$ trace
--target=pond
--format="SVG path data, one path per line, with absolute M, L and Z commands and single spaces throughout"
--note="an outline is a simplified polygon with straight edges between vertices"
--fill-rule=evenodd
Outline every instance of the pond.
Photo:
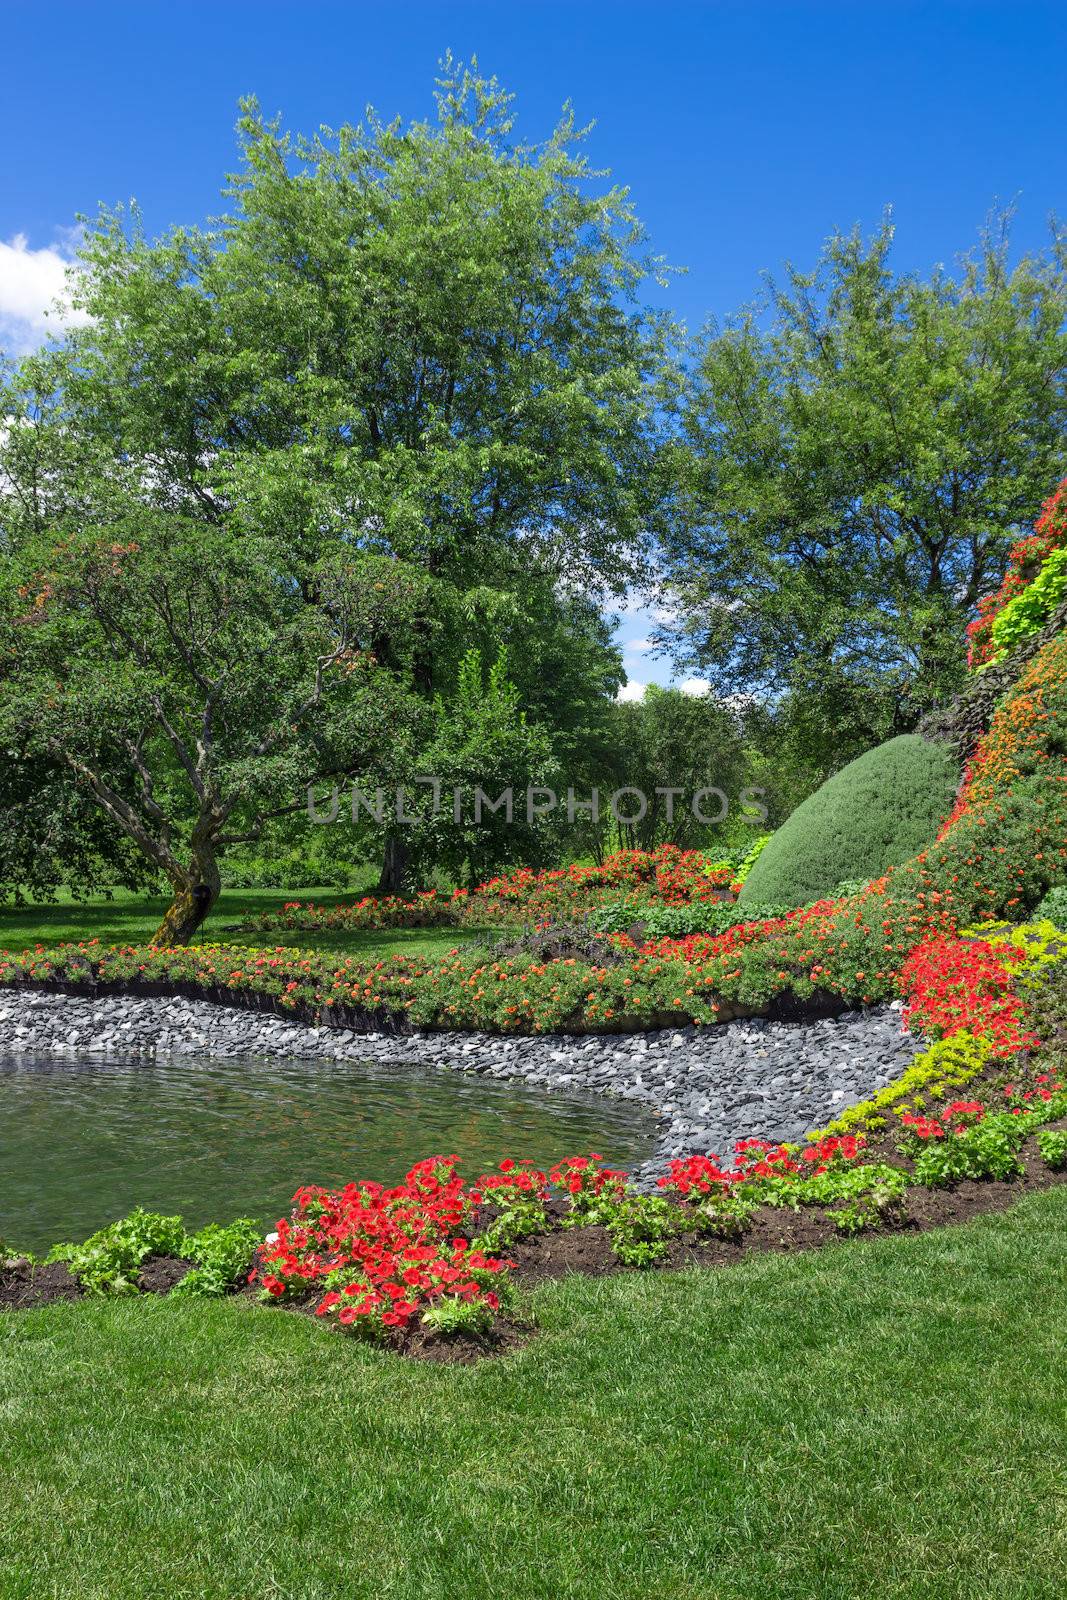
M 593 1096 L 560 1096 L 444 1070 L 270 1060 L 225 1060 L 191 1057 L 76 1061 L 0 1055 L 0 1236 L 7 1245 L 40 1252 L 62 1239 L 80 1239 L 136 1206 L 182 1215 L 191 1228 L 248 1214 L 268 1226 L 287 1210 L 294 1190 L 306 1182 L 333 1187 L 358 1177 L 397 1182 L 414 1162 L 432 1154 L 458 1154 L 470 1178 L 508 1156 L 529 1156 L 545 1167 L 564 1155 L 598 1150 L 615 1164 L 629 1168 L 653 1153 L 656 1128 L 652 1116 L 629 1105 Z

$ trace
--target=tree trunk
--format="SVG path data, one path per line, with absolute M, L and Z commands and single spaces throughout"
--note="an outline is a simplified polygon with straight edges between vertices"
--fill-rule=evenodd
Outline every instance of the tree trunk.
M 174 882 L 174 897 L 152 942 L 157 947 L 183 946 L 188 944 L 207 917 L 218 899 L 221 889 L 220 872 L 212 861 L 190 870 L 183 880 Z
M 386 834 L 383 857 L 383 864 L 377 888 L 378 895 L 403 895 L 407 887 L 408 861 L 408 849 L 405 841 L 399 833 L 392 831 Z

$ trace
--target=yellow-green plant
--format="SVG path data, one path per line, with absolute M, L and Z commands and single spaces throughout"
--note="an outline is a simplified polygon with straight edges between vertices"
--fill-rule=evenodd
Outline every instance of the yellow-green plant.
M 916 1057 L 902 1075 L 869 1099 L 849 1108 L 824 1128 L 810 1132 L 806 1137 L 813 1142 L 827 1136 L 877 1130 L 885 1126 L 890 1117 L 898 1117 L 911 1110 L 922 1109 L 928 1102 L 946 1098 L 982 1072 L 992 1059 L 992 1046 L 984 1040 L 961 1031 L 947 1039 L 937 1041 Z

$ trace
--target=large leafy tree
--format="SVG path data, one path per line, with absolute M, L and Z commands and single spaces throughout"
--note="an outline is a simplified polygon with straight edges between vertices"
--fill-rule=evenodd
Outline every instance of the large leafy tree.
M 668 329 L 634 304 L 650 262 L 626 196 L 588 168 L 569 114 L 543 145 L 515 142 L 509 101 L 495 83 L 449 64 L 437 93 L 437 119 L 406 126 L 377 120 L 295 141 L 246 102 L 239 125 L 241 159 L 224 220 L 146 240 L 135 215 L 106 211 L 88 231 L 72 294 L 87 318 L 57 346 L 18 367 L 2 401 L 0 544 L 4 559 L 2 714 L 12 743 L 29 737 L 173 883 L 180 903 L 161 934 L 187 938 L 218 888 L 218 850 L 260 828 L 314 775 L 366 770 L 425 747 L 433 731 L 416 726 L 455 679 L 455 649 L 438 650 L 448 622 L 493 611 L 485 596 L 617 591 L 643 566 L 662 493 L 658 414 L 675 390 Z M 202 757 L 205 717 L 217 744 Z M 403 877 L 403 855 L 394 851 L 393 887 Z
M 186 942 L 206 916 L 221 890 L 220 860 L 227 847 L 259 840 L 268 821 L 300 810 L 307 786 L 321 778 L 370 768 L 421 709 L 403 674 L 378 663 L 372 642 L 385 626 L 396 631 L 419 617 L 424 577 L 392 559 L 332 549 L 303 575 L 309 597 L 275 545 L 254 535 L 234 540 L 223 527 L 210 530 L 176 512 L 149 511 L 136 491 L 125 506 L 121 486 L 113 485 L 110 520 L 49 517 L 47 528 L 24 538 L 0 574 L 0 733 L 25 739 L 30 757 L 59 764 L 113 826 L 172 887 L 175 896 L 157 935 L 157 943 Z
M 963 628 L 978 597 L 997 584 L 1008 547 L 1065 468 L 1067 288 L 1062 237 L 1046 255 L 1009 264 L 1005 229 L 988 236 L 957 277 L 939 270 L 926 280 L 891 269 L 889 223 L 868 243 L 857 234 L 833 237 L 812 274 L 789 269 L 764 306 L 701 340 L 688 408 L 677 514 L 667 548 L 667 574 L 679 618 L 667 632 L 677 652 L 723 687 L 774 697 L 790 690 L 822 747 L 812 757 L 839 760 L 915 723 L 925 710 L 957 685 L 964 661 Z

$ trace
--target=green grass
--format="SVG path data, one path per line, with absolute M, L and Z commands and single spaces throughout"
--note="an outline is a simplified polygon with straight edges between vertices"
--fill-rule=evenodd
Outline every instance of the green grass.
M 452 948 L 476 945 L 497 936 L 477 929 L 433 928 L 360 931 L 277 932 L 237 935 L 226 928 L 256 913 L 279 909 L 288 901 L 297 900 L 328 906 L 349 902 L 358 897 L 357 891 L 341 891 L 312 886 L 300 889 L 225 890 L 197 937 L 200 943 L 219 942 L 326 949 L 353 956 L 375 956 L 395 950 L 414 955 L 442 955 Z M 164 897 L 135 896 L 118 889 L 111 900 L 97 898 L 77 903 L 66 894 L 53 903 L 0 906 L 0 948 L 14 953 L 35 947 L 96 938 L 103 943 L 146 943 L 156 931 L 169 901 Z
M 335 1600 L 472 1600 L 491 1595 L 516 1600 L 903 1600 L 1030 1600 L 1061 1595 L 1067 1548 L 1063 1329 L 1067 1321 L 1067 1188 L 1054 1189 L 967 1227 L 832 1247 L 802 1257 L 755 1256 L 733 1270 L 555 1283 L 534 1296 L 542 1331 L 522 1353 L 465 1370 L 418 1365 L 331 1336 L 309 1320 L 242 1304 L 92 1303 L 0 1318 L 0 1486 L 0 1595 L 5 1600 L 172 1600 Z

